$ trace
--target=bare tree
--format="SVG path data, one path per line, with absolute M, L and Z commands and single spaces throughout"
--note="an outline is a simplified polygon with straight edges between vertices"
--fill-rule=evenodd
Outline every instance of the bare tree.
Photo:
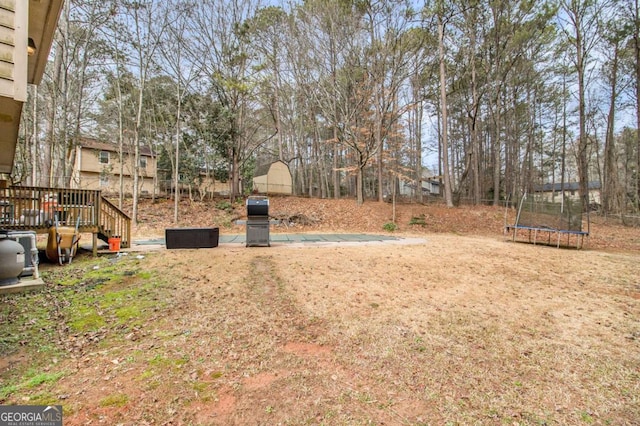
M 440 102 L 441 132 L 440 137 L 442 149 L 441 158 L 443 166 L 444 196 L 447 207 L 453 207 L 452 186 L 452 180 L 450 170 L 449 148 L 448 129 L 447 83 L 445 59 L 445 25 L 448 18 L 445 14 L 443 3 L 439 3 L 436 12 L 437 16 L 438 38 L 440 94 Z
M 562 0 L 561 5 L 566 17 L 567 21 L 563 22 L 563 31 L 573 49 L 574 54 L 571 58 L 577 78 L 578 90 L 578 108 L 579 128 L 577 150 L 579 189 L 584 211 L 588 209 L 589 160 L 588 156 L 589 142 L 586 126 L 587 116 L 586 80 L 590 58 L 600 38 L 599 34 L 600 20 L 607 2 L 591 0 Z
M 193 82 L 199 75 L 199 70 L 193 65 L 193 59 L 186 55 L 190 48 L 185 44 L 189 43 L 188 31 L 189 19 L 191 19 L 193 4 L 175 1 L 165 2 L 165 13 L 172 24 L 168 28 L 164 33 L 159 50 L 161 60 L 159 65 L 161 69 L 172 77 L 175 81 L 176 98 L 175 139 L 174 156 L 172 160 L 174 183 L 174 223 L 178 223 L 179 190 L 180 160 L 181 126 L 182 105 L 183 100 Z
M 152 0 L 136 1 L 125 0 L 122 4 L 122 19 L 132 23 L 130 38 L 132 57 L 131 66 L 136 70 L 137 90 L 138 95 L 135 101 L 135 114 L 133 130 L 133 176 L 132 193 L 133 199 L 132 220 L 137 223 L 139 187 L 141 130 L 143 122 L 143 105 L 146 85 L 149 79 L 152 68 L 155 64 L 156 54 L 161 42 L 164 33 L 169 26 L 170 22 L 165 9 L 161 7 L 159 3 Z
M 240 181 L 242 165 L 262 141 L 258 133 L 258 122 L 252 121 L 250 117 L 255 88 L 251 76 L 256 72 L 252 68 L 254 51 L 250 41 L 247 20 L 254 15 L 260 4 L 257 0 L 233 0 L 226 2 L 214 0 L 204 0 L 196 5 L 190 30 L 199 35 L 190 52 L 193 58 L 198 61 L 198 65 L 209 78 L 215 95 L 226 110 L 229 121 L 230 142 L 226 149 L 230 165 L 231 189 L 230 193 L 232 200 L 241 193 Z

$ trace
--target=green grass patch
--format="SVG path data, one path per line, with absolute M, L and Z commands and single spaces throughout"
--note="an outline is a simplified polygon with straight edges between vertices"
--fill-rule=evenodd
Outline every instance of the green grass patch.
M 148 361 L 148 362 L 150 366 L 161 367 L 166 367 L 170 365 L 171 365 L 171 361 L 167 358 L 161 355 L 157 354 L 152 358 Z
M 173 359 L 165 357 L 158 354 L 151 358 L 148 362 L 150 366 L 155 367 L 160 367 L 164 369 L 169 368 L 180 368 L 185 365 L 189 362 L 189 357 L 185 356 L 179 358 Z
M 91 306 L 86 307 L 81 307 L 74 312 L 69 322 L 69 325 L 72 331 L 77 332 L 84 332 L 95 331 L 107 325 L 106 319 L 97 312 L 95 308 Z
M 42 384 L 47 383 L 53 383 L 57 382 L 60 378 L 64 376 L 64 372 L 57 372 L 53 373 L 46 372 L 42 373 L 39 373 L 30 378 L 25 382 L 24 387 L 27 388 L 34 388 Z
M 204 382 L 194 382 L 191 387 L 197 395 L 199 400 L 206 402 L 213 401 L 215 397 L 215 392 L 211 388 L 211 384 Z
M 81 278 L 75 277 L 65 277 L 67 278 L 58 280 L 57 284 L 60 285 L 70 287 L 75 286 L 82 282 Z
M 189 362 L 189 357 L 185 355 L 185 356 L 182 357 L 174 360 L 174 365 L 179 368 L 185 365 Z
M 41 268 L 41 275 L 46 284 L 44 291 L 0 296 L 0 356 L 9 356 L 18 352 L 25 361 L 18 363 L 0 376 L 0 403 L 9 400 L 14 402 L 28 396 L 33 401 L 33 389 L 55 382 L 65 374 L 51 365 L 51 359 L 64 357 L 71 350 L 78 350 L 77 345 L 93 346 L 93 350 L 108 346 L 125 337 L 131 329 L 148 322 L 148 313 L 160 309 L 168 303 L 168 296 L 163 292 L 166 282 L 152 271 L 144 269 L 144 262 L 134 257 L 122 257 L 115 262 L 108 258 L 80 258 L 72 264 L 61 267 Z M 43 393 L 41 400 L 45 403 L 50 399 Z M 79 334 L 89 334 L 89 338 L 77 338 Z M 176 366 L 172 360 L 169 365 Z
M 137 277 L 144 280 L 148 280 L 152 278 L 152 274 L 150 272 L 142 271 L 137 274 Z
M 4 386 L 0 387 L 0 401 L 1 401 L 5 400 L 8 396 L 14 393 L 19 389 L 17 385 L 13 384 L 11 384 Z
M 229 213 L 233 211 L 233 206 L 229 201 L 225 200 L 219 202 L 215 204 L 216 209 L 225 211 L 225 212 Z
M 424 214 L 420 214 L 422 215 L 412 217 L 409 222 L 409 225 L 414 225 L 425 226 L 426 224 L 426 219 Z
M 129 401 L 129 397 L 125 394 L 112 394 L 100 400 L 99 405 L 102 407 L 122 407 L 126 405 Z
M 44 392 L 40 392 L 29 396 L 29 405 L 56 405 L 60 404 L 60 398 L 59 398 L 51 392 L 46 391 Z
M 14 376 L 16 380 L 12 383 L 8 383 L 0 388 L 0 402 L 4 401 L 13 394 L 23 391 L 35 389 L 44 384 L 54 384 L 65 375 L 65 372 L 60 371 L 56 372 L 34 372 L 33 369 L 27 372 L 26 377 L 22 377 Z M 41 403 L 45 405 L 49 404 L 58 403 L 56 398 L 52 395 L 46 392 L 28 396 L 30 404 L 39 404 Z
M 139 375 L 140 380 L 145 381 L 152 378 L 156 375 L 154 371 L 152 370 L 144 370 L 140 376 Z
M 46 353 L 52 350 L 55 352 L 55 321 L 56 301 L 52 301 L 43 293 L 28 293 L 30 294 L 0 296 L 0 337 L 0 356 L 19 351 Z
M 120 322 L 127 322 L 133 319 L 138 318 L 141 314 L 140 307 L 136 306 L 126 306 L 115 310 L 115 314 L 119 321 Z
M 388 222 L 383 225 L 383 229 L 388 232 L 393 232 L 397 230 L 398 228 L 397 224 L 396 224 L 392 222 Z

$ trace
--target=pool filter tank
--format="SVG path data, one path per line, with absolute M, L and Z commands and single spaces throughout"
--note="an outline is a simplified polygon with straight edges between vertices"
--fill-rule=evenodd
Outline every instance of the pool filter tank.
M 15 284 L 19 282 L 19 277 L 24 269 L 25 261 L 25 249 L 20 243 L 8 237 L 8 231 L 0 230 L 0 286 Z

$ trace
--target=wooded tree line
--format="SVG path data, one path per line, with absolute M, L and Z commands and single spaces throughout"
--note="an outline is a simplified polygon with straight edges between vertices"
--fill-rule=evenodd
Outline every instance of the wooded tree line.
M 498 203 L 547 183 L 579 182 L 582 196 L 591 180 L 602 184 L 602 210 L 611 213 L 638 212 L 640 205 L 640 10 L 638 0 L 429 0 L 422 2 L 399 0 L 299 0 L 276 5 L 255 0 L 66 0 L 43 84 L 32 88 L 25 109 L 13 181 L 46 186 L 69 185 L 76 147 L 83 136 L 117 143 L 121 152 L 131 152 L 136 165 L 141 145 L 157 152 L 166 180 L 189 182 L 209 175 L 229 182 L 232 198 L 248 190 L 255 166 L 279 159 L 290 165 L 296 193 L 321 197 L 353 196 L 360 202 L 396 194 L 400 179 L 419 187 L 426 166 L 442 183 L 442 195 L 449 206 L 461 201 Z

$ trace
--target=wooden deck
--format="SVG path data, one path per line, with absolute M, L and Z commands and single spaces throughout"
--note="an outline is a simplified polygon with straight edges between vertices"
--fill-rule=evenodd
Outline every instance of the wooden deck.
M 57 223 L 61 226 L 78 227 L 79 233 L 93 233 L 93 243 L 94 253 L 97 253 L 97 238 L 107 241 L 111 236 L 120 236 L 122 248 L 130 247 L 131 241 L 131 218 L 101 195 L 101 191 L 61 188 L 15 186 L 7 188 L 0 189 L 0 228 L 11 230 L 29 230 L 41 234 L 48 233 L 50 228 Z

